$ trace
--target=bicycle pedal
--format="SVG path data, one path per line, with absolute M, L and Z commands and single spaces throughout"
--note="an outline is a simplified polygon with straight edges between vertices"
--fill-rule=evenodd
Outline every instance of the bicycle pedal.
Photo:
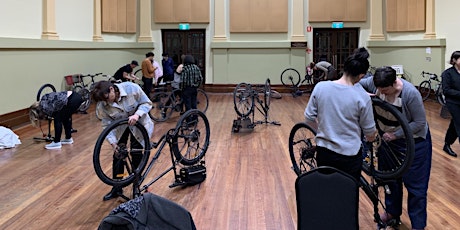
M 185 182 L 176 180 L 173 184 L 169 185 L 169 188 L 171 188 L 179 186 L 184 186 L 187 184 Z

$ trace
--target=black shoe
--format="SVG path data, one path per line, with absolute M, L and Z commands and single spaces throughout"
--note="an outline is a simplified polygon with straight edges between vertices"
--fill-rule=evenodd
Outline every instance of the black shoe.
M 113 189 L 103 197 L 103 201 L 106 201 L 111 199 L 116 198 L 123 194 L 123 193 L 122 189 L 115 188 L 111 188 Z
M 457 154 L 451 149 L 450 145 L 446 143 L 443 148 L 443 151 L 450 155 L 450 156 L 457 157 Z

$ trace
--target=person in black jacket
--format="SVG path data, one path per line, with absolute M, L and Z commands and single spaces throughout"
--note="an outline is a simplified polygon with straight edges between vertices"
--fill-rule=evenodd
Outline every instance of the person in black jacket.
M 451 120 L 445 136 L 445 143 L 443 149 L 446 153 L 453 157 L 457 157 L 457 153 L 452 150 L 451 146 L 458 137 L 460 142 L 460 51 L 454 51 L 451 56 L 450 63 L 452 66 L 444 71 L 441 76 L 442 78 L 442 87 L 446 102 L 446 106 L 449 111 L 451 115 Z

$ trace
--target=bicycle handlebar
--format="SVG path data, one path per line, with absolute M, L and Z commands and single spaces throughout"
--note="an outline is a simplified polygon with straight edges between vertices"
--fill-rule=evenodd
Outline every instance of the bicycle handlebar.
M 422 76 L 425 77 L 425 75 L 429 75 L 430 79 L 437 81 L 439 81 L 438 78 L 437 74 L 428 72 L 422 71 Z

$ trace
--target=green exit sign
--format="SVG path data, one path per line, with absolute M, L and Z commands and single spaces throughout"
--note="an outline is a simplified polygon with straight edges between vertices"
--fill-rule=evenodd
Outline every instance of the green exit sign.
M 332 26 L 330 27 L 335 28 L 343 28 L 343 22 L 332 22 Z
M 183 23 L 179 24 L 179 30 L 190 30 L 190 24 L 186 23 Z

